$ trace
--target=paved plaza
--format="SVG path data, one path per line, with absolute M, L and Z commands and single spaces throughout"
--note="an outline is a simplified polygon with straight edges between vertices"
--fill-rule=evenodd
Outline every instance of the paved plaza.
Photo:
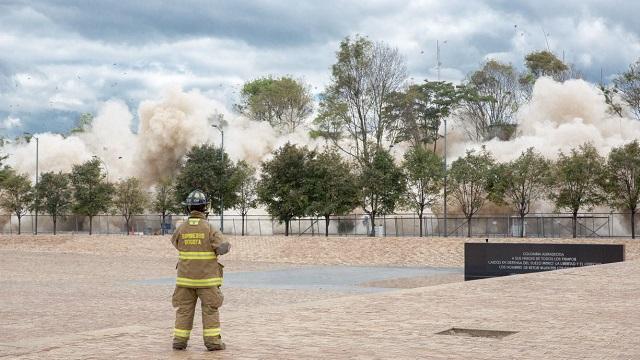
M 170 349 L 174 315 L 171 303 L 176 257 L 167 237 L 81 236 L 0 237 L 0 334 L 0 359 L 111 359 L 126 358 L 149 359 L 302 359 L 306 358 L 351 359 L 483 359 L 506 358 L 531 359 L 640 359 L 640 253 L 637 241 L 609 239 L 574 240 L 526 239 L 532 242 L 556 242 L 625 243 L 627 261 L 622 263 L 466 282 L 462 282 L 463 244 L 468 239 L 416 238 L 345 238 L 263 237 L 231 238 L 232 252 L 221 261 L 225 264 L 225 303 L 221 310 L 223 336 L 228 347 L 224 352 L 207 353 L 202 343 L 200 321 L 197 316 L 189 348 L 181 352 Z M 451 328 L 506 331 L 514 333 L 501 338 L 451 335 Z M 489 241 L 522 241 L 518 239 L 493 239 Z

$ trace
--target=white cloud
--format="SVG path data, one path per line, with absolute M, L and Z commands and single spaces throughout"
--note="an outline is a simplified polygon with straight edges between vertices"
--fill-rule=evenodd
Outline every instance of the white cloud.
M 9 116 L 2 121 L 1 125 L 3 129 L 11 129 L 19 127 L 22 125 L 20 118 Z
M 70 10 L 55 4 L 36 1 L 2 8 L 0 16 L 0 117 L 12 116 L 21 118 L 27 127 L 44 122 L 61 125 L 46 113 L 62 114 L 69 120 L 78 112 L 95 112 L 99 103 L 112 98 L 121 99 L 133 107 L 145 99 L 156 98 L 168 86 L 176 85 L 187 89 L 198 88 L 229 106 L 237 100 L 237 92 L 243 82 L 268 74 L 289 74 L 307 80 L 315 93 L 320 92 L 330 79 L 330 70 L 340 40 L 345 36 L 360 33 L 397 47 L 406 57 L 411 76 L 417 81 L 436 78 L 435 40 L 447 40 L 441 51 L 441 76 L 443 80 L 460 81 L 489 56 L 521 66 L 523 57 L 529 52 L 547 47 L 542 29 L 547 33 L 551 49 L 579 67 L 593 81 L 603 67 L 606 75 L 622 71 L 640 54 L 640 42 L 634 17 L 621 15 L 634 12 L 635 5 L 629 3 L 627 11 L 607 8 L 594 1 L 546 6 L 496 1 L 379 1 L 303 3 L 223 2 L 214 12 L 196 1 L 188 5 L 170 4 L 167 9 L 151 1 L 142 3 L 117 2 L 96 4 L 96 8 L 82 4 Z M 185 5 L 202 11 L 179 12 Z M 96 26 L 86 27 L 87 19 L 98 22 Z M 157 17 L 159 11 L 178 15 Z

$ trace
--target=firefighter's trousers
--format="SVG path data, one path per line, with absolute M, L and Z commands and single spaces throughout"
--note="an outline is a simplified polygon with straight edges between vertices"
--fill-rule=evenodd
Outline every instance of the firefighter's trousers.
M 205 342 L 217 343 L 221 337 L 219 314 L 218 309 L 223 304 L 223 296 L 221 291 L 218 286 L 209 288 L 196 288 L 176 287 L 172 300 L 173 307 L 176 308 L 176 318 L 174 330 L 174 339 L 179 340 L 188 341 L 192 330 L 195 311 L 198 298 L 200 299 L 202 312 L 203 334 Z

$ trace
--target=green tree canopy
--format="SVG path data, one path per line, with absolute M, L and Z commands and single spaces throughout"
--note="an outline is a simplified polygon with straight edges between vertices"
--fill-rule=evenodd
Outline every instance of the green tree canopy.
M 618 94 L 633 116 L 638 120 L 640 120 L 640 59 L 630 65 L 628 70 L 619 75 L 613 80 L 614 86 L 614 91 Z
M 495 137 L 507 140 L 514 134 L 516 122 L 515 115 L 523 99 L 523 92 L 521 76 L 511 64 L 504 64 L 494 60 L 489 60 L 481 68 L 470 75 L 466 82 L 467 90 L 475 96 L 469 96 L 462 104 L 460 115 L 461 119 L 465 125 L 464 129 L 471 140 L 477 141 L 488 140 Z
M 262 163 L 262 176 L 257 185 L 257 192 L 259 201 L 266 205 L 267 212 L 273 217 L 285 223 L 285 236 L 289 234 L 290 221 L 294 218 L 306 215 L 309 207 L 309 197 L 306 187 L 309 161 L 315 157 L 315 152 L 309 150 L 305 147 L 299 147 L 288 143 L 276 150 L 272 159 Z
M 348 37 L 343 40 L 336 55 L 337 61 L 332 67 L 331 81 L 322 95 L 318 117 L 314 120 L 315 128 L 311 135 L 324 137 L 342 151 L 351 156 L 361 165 L 370 164 L 376 149 L 383 146 L 385 138 L 395 143 L 394 126 L 384 113 L 390 94 L 400 90 L 407 77 L 405 60 L 396 49 L 390 47 L 383 43 L 375 43 L 364 37 L 357 36 L 353 39 Z
M 40 200 L 40 208 L 52 217 L 54 235 L 56 234 L 58 217 L 65 214 L 71 207 L 73 199 L 73 194 L 70 185 L 70 174 L 62 173 L 47 172 L 42 174 L 36 187 Z
M 567 209 L 572 212 L 572 231 L 574 239 L 577 235 L 577 214 L 582 209 L 590 209 L 597 205 L 601 204 L 605 200 L 603 194 L 601 186 L 603 179 L 603 168 L 604 160 L 598 153 L 595 147 L 589 143 L 585 143 L 577 148 L 572 148 L 570 154 L 560 153 L 557 161 L 554 167 L 553 176 L 555 181 L 551 189 L 550 197 L 554 202 L 558 209 Z
M 73 208 L 75 214 L 86 215 L 89 219 L 89 234 L 92 235 L 92 223 L 93 217 L 101 213 L 105 213 L 110 209 L 114 190 L 114 186 L 106 181 L 106 175 L 102 170 L 100 160 L 95 158 L 82 164 L 73 166 L 71 174 L 71 180 L 75 202 Z
M 323 216 L 325 220 L 325 236 L 328 236 L 329 224 L 331 215 L 345 215 L 354 209 L 359 204 L 359 185 L 357 177 L 353 172 L 351 167 L 339 154 L 334 151 L 327 149 L 310 161 L 307 176 L 307 192 L 309 193 L 310 201 L 308 213 Z
M 370 165 L 361 168 L 360 179 L 360 187 L 362 192 L 361 199 L 361 205 L 364 211 L 369 215 L 371 222 L 371 236 L 375 236 L 375 221 L 377 216 L 394 212 L 405 190 L 405 181 L 402 171 L 395 163 L 393 158 L 389 152 L 383 149 L 379 148 L 373 155 L 372 161 Z
M 405 196 L 405 204 L 415 212 L 417 213 L 420 221 L 420 236 L 423 237 L 423 216 L 425 208 L 433 206 L 440 196 L 441 191 L 443 187 L 444 173 L 444 164 L 442 159 L 435 153 L 420 146 L 412 147 L 412 148 L 404 154 L 404 160 L 402 166 L 407 184 Z
M 384 114 L 397 129 L 396 142 L 409 141 L 414 147 L 433 143 L 434 151 L 439 136 L 438 131 L 442 120 L 450 115 L 467 95 L 466 88 L 453 85 L 453 83 L 437 81 L 426 81 L 420 85 L 411 85 L 405 90 L 391 93 Z
M 143 214 L 148 204 L 148 197 L 139 179 L 133 177 L 129 177 L 118 182 L 115 187 L 115 195 L 113 199 L 113 204 L 116 211 L 124 217 L 126 224 L 127 234 L 131 234 L 132 230 L 131 222 L 133 215 L 138 215 Z
M 311 114 L 313 110 L 313 100 L 310 91 L 309 86 L 299 81 L 287 76 L 274 79 L 270 76 L 261 78 L 245 83 L 241 91 L 241 103 L 236 105 L 236 109 L 243 114 L 256 121 L 265 121 L 284 132 L 292 132 L 304 122 Z
M 636 215 L 640 201 L 640 145 L 637 139 L 625 145 L 614 148 L 610 153 L 606 164 L 605 179 L 605 189 L 609 196 L 610 205 L 615 208 L 629 211 L 632 237 L 635 238 L 635 221 Z
M 0 183 L 2 180 L 3 176 L 5 176 L 8 170 L 8 166 L 3 164 L 6 159 L 8 159 L 9 155 L 1 153 L 0 154 Z M 0 148 L 2 148 L 10 142 L 8 139 L 3 136 L 0 136 Z
M 227 153 L 218 148 L 211 145 L 205 144 L 206 145 L 195 146 L 187 153 L 185 162 L 176 178 L 175 187 L 176 200 L 179 204 L 184 201 L 189 193 L 195 189 L 199 189 L 205 193 L 210 202 L 211 209 L 216 213 L 221 213 L 221 207 L 220 200 L 223 195 L 224 209 L 229 209 L 234 207 L 238 200 L 237 194 L 239 185 L 235 176 L 235 168 Z
M 520 218 L 520 237 L 524 237 L 524 218 L 531 211 L 531 207 L 535 202 L 544 198 L 548 192 L 551 181 L 550 173 L 551 167 L 550 162 L 538 153 L 533 148 L 529 148 L 513 161 L 495 166 L 493 180 L 491 184 L 491 200 L 499 204 L 507 204 L 513 208 L 518 214 Z
M 2 166 L 2 161 L 3 161 L 9 156 L 0 156 L 0 184 L 7 178 L 12 174 L 13 169 L 7 165 Z
M 82 113 L 79 117 L 76 122 L 76 126 L 68 132 L 70 133 L 68 134 L 75 134 L 85 132 L 90 127 L 93 122 L 94 118 L 93 114 L 89 113 Z
M 604 98 L 605 102 L 608 106 L 607 113 L 621 117 L 625 116 L 624 115 L 624 106 L 622 101 L 618 95 L 618 91 L 614 85 L 605 85 L 604 83 L 600 83 L 598 86 L 599 89 Z
M 450 173 L 450 190 L 454 199 L 458 204 L 467 221 L 468 231 L 468 237 L 471 237 L 472 231 L 472 218 L 484 205 L 488 197 L 488 192 L 492 179 L 493 174 L 492 172 L 495 162 L 493 156 L 483 148 L 480 152 L 471 151 L 467 151 L 466 155 L 454 161 L 451 166 Z
M 154 194 L 151 203 L 151 210 L 160 214 L 162 218 L 162 234 L 165 234 L 164 224 L 166 224 L 166 217 L 168 214 L 181 212 L 181 205 L 176 201 L 175 186 L 171 178 L 167 177 L 161 179 L 154 187 Z
M 242 160 L 237 163 L 236 168 L 236 172 L 237 180 L 239 184 L 237 198 L 238 196 L 238 201 L 235 207 L 239 212 L 241 216 L 241 224 L 242 228 L 241 233 L 243 237 L 245 234 L 245 220 L 249 210 L 257 206 L 257 194 L 256 189 L 257 183 L 256 174 L 256 170 L 253 166 L 249 165 L 246 161 Z
M 21 219 L 33 205 L 34 195 L 33 188 L 30 180 L 28 176 L 15 173 L 13 170 L 9 170 L 1 184 L 0 197 L 0 206 L 1 208 L 14 214 L 18 219 L 18 234 L 21 234 Z
M 542 50 L 544 51 L 531 52 L 525 56 L 525 64 L 529 72 L 533 77 L 535 79 L 544 76 L 550 77 L 558 81 L 561 81 L 566 79 L 569 67 L 548 50 Z

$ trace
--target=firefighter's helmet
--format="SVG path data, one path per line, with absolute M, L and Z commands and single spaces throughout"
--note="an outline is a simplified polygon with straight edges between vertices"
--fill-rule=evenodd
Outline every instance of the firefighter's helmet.
M 201 190 L 197 189 L 190 192 L 183 204 L 183 205 L 188 207 L 195 206 L 207 205 L 209 202 L 206 196 Z

